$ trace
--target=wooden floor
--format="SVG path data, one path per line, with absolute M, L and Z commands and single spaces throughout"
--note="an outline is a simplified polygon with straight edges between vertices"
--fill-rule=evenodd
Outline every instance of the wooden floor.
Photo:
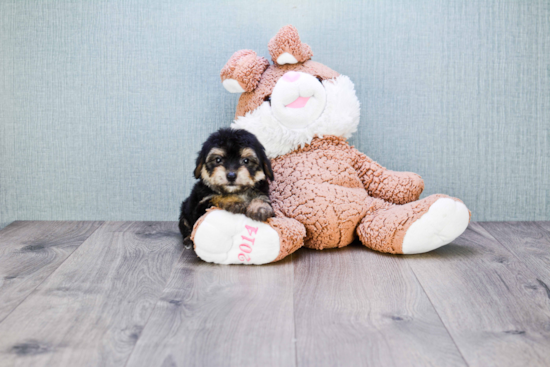
M 395 256 L 376 253 L 357 244 L 338 250 L 317 251 L 302 249 L 282 262 L 265 266 L 229 266 L 213 265 L 200 261 L 192 251 L 182 248 L 176 222 L 16 222 L 0 231 L 0 366 L 362 366 L 550 366 L 550 222 L 472 223 L 466 232 L 452 244 L 425 255 Z

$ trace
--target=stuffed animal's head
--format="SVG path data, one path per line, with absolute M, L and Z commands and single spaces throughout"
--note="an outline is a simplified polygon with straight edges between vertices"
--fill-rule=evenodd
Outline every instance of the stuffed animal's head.
M 232 128 L 246 130 L 256 135 L 265 148 L 268 156 L 272 158 L 288 153 L 303 145 L 310 143 L 312 138 L 317 136 L 332 135 L 348 138 L 355 132 L 359 121 L 359 104 L 352 82 L 346 77 L 324 65 L 310 60 L 313 54 L 309 46 L 301 42 L 296 29 L 290 25 L 282 28 L 268 45 L 273 64 L 263 57 L 258 57 L 253 50 L 242 50 L 235 53 L 221 71 L 222 84 L 229 92 L 241 94 Z

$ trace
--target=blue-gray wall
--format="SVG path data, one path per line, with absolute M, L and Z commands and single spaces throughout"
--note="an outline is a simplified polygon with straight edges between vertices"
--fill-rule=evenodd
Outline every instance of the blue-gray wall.
M 267 57 L 267 43 L 282 25 L 293 24 L 313 50 L 315 59 L 352 78 L 362 105 L 361 126 L 351 142 L 374 159 L 391 169 L 416 171 L 426 179 L 426 194 L 441 192 L 462 198 L 472 211 L 474 220 L 550 220 L 550 4 L 549 0 L 387 1 L 250 1 L 246 2 L 196 1 L 51 1 L 13 0 L 0 3 L 0 226 L 17 219 L 69 219 L 176 220 L 179 201 L 189 193 L 195 151 L 211 131 L 230 124 L 238 97 L 225 92 L 219 81 L 219 71 L 234 51 L 248 47 Z

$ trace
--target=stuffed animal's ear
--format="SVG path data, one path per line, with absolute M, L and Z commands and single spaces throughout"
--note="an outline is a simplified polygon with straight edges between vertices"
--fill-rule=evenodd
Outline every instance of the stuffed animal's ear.
M 262 57 L 258 57 L 254 51 L 250 50 L 240 50 L 233 54 L 233 55 L 223 68 L 220 74 L 223 86 L 231 93 L 240 93 L 253 91 L 257 86 L 263 73 L 269 65 L 269 61 Z
M 288 25 L 281 28 L 276 35 L 276 36 L 271 39 L 268 45 L 268 48 L 273 61 L 279 65 L 290 64 L 295 64 L 299 62 L 304 62 L 310 59 L 313 55 L 310 46 L 301 42 L 297 31 L 295 27 L 291 25 Z

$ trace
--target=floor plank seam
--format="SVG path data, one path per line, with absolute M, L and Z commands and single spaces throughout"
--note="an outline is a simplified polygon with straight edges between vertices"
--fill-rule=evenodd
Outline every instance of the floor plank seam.
M 295 287 L 294 260 L 293 258 L 294 254 L 291 254 L 290 258 L 292 266 L 292 300 L 293 322 L 293 339 L 294 349 L 295 359 L 294 357 L 295 362 L 295 366 L 298 367 L 298 351 L 297 353 L 298 343 L 296 329 L 296 317 L 295 300 L 294 293 Z
M 0 324 L 5 320 L 22 304 L 32 295 L 35 293 L 36 289 L 40 286 L 56 272 L 75 252 L 98 230 L 105 225 L 106 222 L 101 222 L 100 220 L 101 224 L 91 232 L 89 236 L 76 247 L 59 265 L 38 284 L 34 287 L 30 293 L 21 300 L 4 318 L 0 320 Z
M 539 275 L 534 272 L 530 266 L 513 251 L 511 250 L 502 242 L 491 233 L 489 229 L 484 226 L 483 225 L 484 222 L 477 222 L 487 233 L 495 241 L 508 253 L 510 254 L 517 259 L 520 263 L 524 265 L 529 273 L 538 281 L 539 279 Z M 546 231 L 544 228 L 542 230 Z
M 165 284 L 163 287 L 162 292 L 159 293 L 159 297 L 156 301 L 154 306 L 151 310 L 146 322 L 144 324 L 141 332 L 139 336 L 133 346 L 131 351 L 128 356 L 123 366 L 126 367 L 131 359 L 138 343 L 147 327 L 147 326 L 157 307 L 165 291 L 172 276 L 174 269 L 180 261 L 184 258 L 186 249 L 182 247 L 182 251 L 177 261 L 173 263 L 172 268 L 169 275 L 166 280 Z
M 434 311 L 438 317 L 441 323 L 444 327 L 456 348 L 463 360 L 465 364 L 469 367 L 470 365 L 466 359 L 460 348 L 456 342 L 452 334 L 449 330 L 448 326 L 445 324 L 440 315 L 432 300 L 429 295 L 426 291 L 423 285 L 418 278 L 413 268 L 407 263 L 408 264 L 406 264 L 414 275 L 416 280 L 418 283 L 431 304 Z
M 550 231 L 546 228 L 542 226 L 540 221 L 534 221 L 531 223 L 533 223 L 540 229 L 546 233 L 550 235 Z

